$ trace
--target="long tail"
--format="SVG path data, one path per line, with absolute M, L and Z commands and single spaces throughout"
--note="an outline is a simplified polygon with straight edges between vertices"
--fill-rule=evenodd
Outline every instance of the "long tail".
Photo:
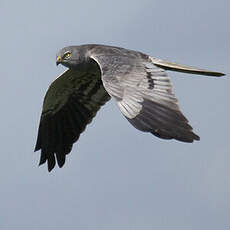
M 203 69 L 199 69 L 194 67 L 187 66 L 174 63 L 173 63 L 163 60 L 151 57 L 150 57 L 153 63 L 158 66 L 166 70 L 169 70 L 174 71 L 187 73 L 194 74 L 205 75 L 210 76 L 214 76 L 218 77 L 226 75 L 224 73 L 211 71 Z

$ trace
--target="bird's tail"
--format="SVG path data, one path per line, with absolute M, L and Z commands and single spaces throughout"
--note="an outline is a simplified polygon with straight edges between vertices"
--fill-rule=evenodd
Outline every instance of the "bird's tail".
M 174 71 L 187 73 L 194 74 L 219 77 L 225 75 L 224 73 L 211 71 L 203 69 L 201 69 L 189 66 L 182 65 L 174 63 L 159 59 L 151 57 L 150 57 L 152 62 L 157 66 L 162 68 L 166 70 L 169 70 Z

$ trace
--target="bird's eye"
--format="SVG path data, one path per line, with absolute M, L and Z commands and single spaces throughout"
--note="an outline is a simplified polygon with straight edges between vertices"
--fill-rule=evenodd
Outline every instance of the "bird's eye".
M 70 52 L 66 52 L 63 56 L 64 59 L 69 59 L 71 55 Z

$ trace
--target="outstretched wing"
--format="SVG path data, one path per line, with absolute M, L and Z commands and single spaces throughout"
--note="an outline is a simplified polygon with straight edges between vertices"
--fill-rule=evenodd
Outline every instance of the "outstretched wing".
M 97 61 L 102 71 L 102 79 L 105 88 L 110 95 L 115 98 L 119 108 L 123 114 L 134 127 L 142 131 L 151 133 L 163 139 L 174 139 L 185 142 L 192 142 L 195 140 L 199 140 L 199 136 L 192 132 L 192 128 L 188 123 L 188 121 L 182 113 L 179 108 L 177 100 L 173 92 L 172 85 L 168 76 L 165 70 L 154 65 L 150 58 L 131 58 L 126 56 L 112 57 L 109 61 L 104 55 L 96 55 L 91 57 Z
M 71 151 L 73 143 L 77 141 L 80 135 L 91 121 L 103 104 L 110 99 L 110 97 L 103 87 L 100 75 L 100 71 L 94 73 L 90 73 L 75 71 L 68 69 L 55 80 L 50 86 L 46 94 L 43 105 L 36 146 L 34 151 L 41 150 L 40 164 L 44 164 L 48 160 L 48 170 L 50 171 L 54 168 L 56 160 L 60 168 L 64 165 L 66 155 Z
M 163 60 L 151 57 L 150 56 L 151 61 L 157 66 L 166 70 L 170 70 L 174 71 L 187 73 L 194 74 L 204 75 L 209 76 L 213 76 L 218 77 L 223 76 L 226 74 L 219 72 L 211 71 L 203 69 L 200 69 L 198 68 L 185 65 L 178 64 L 176 63 L 170 62 Z

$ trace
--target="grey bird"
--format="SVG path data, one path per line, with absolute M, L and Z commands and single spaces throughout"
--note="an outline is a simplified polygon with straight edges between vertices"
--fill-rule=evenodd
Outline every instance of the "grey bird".
M 61 49 L 57 55 L 56 64 L 61 64 L 69 68 L 57 78 L 50 86 L 45 96 L 43 105 L 35 151 L 41 150 L 40 165 L 48 161 L 48 172 L 54 168 L 57 161 L 59 167 L 63 166 L 65 162 L 66 156 L 71 151 L 73 143 L 77 141 L 80 135 L 96 114 L 100 107 L 106 103 L 111 97 L 114 98 L 120 110 L 127 120 L 137 129 L 144 132 L 148 132 L 160 138 L 167 139 L 174 139 L 184 142 L 191 142 L 201 139 L 193 131 L 186 118 L 181 112 L 172 88 L 172 84 L 167 74 L 166 70 L 195 74 L 211 76 L 223 76 L 223 73 L 210 71 L 173 63 L 152 57 L 140 52 L 117 47 L 103 45 L 90 44 L 78 46 L 71 46 Z

